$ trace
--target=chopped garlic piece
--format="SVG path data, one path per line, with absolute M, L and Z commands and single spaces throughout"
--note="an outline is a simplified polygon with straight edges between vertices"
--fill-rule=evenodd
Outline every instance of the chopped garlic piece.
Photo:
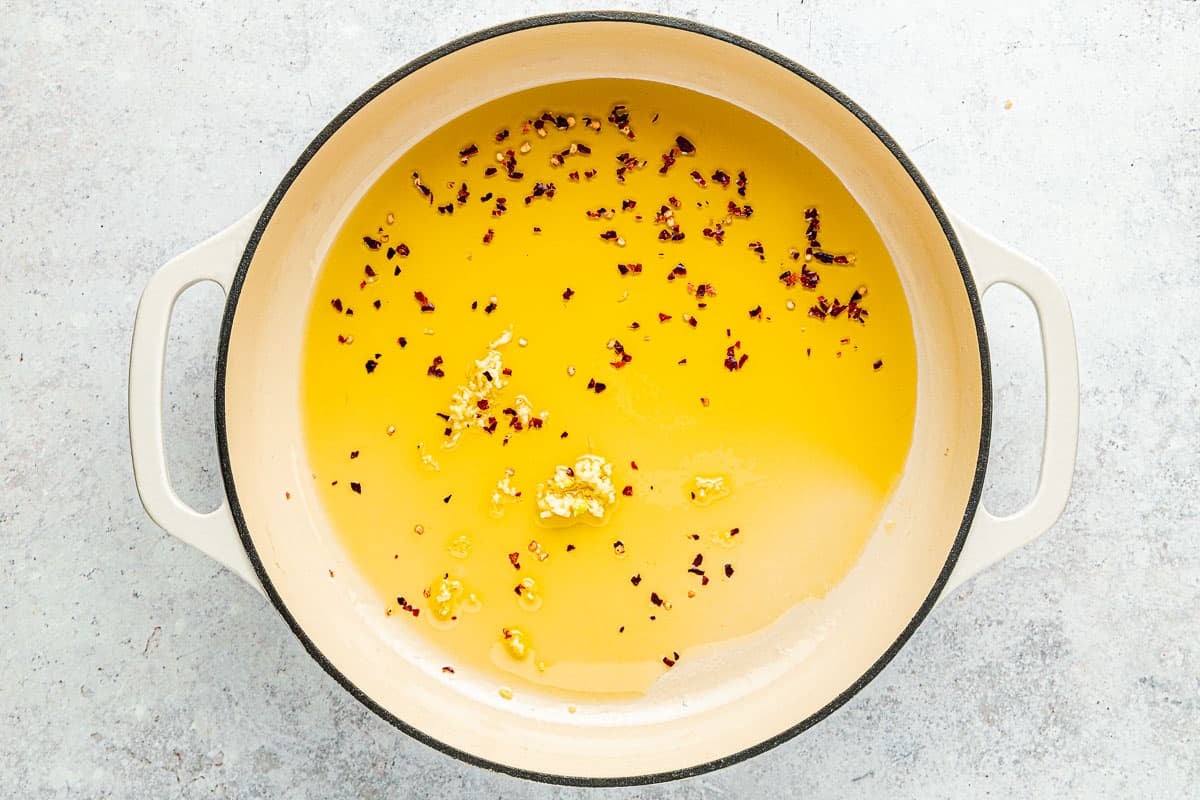
M 557 518 L 573 520 L 586 515 L 598 521 L 605 519 L 609 507 L 615 502 L 616 492 L 611 479 L 612 465 L 600 456 L 586 454 L 579 457 L 572 467 L 557 465 L 554 477 L 539 485 L 537 503 L 541 519 Z
M 420 455 L 421 462 L 426 469 L 430 471 L 440 471 L 440 465 L 432 455 L 425 452 L 423 442 L 419 442 L 417 445 L 417 449 Z
M 426 589 L 424 593 L 429 602 L 429 609 L 435 623 L 442 627 L 448 627 L 456 623 L 464 612 L 477 612 L 481 606 L 478 597 L 467 589 L 461 581 L 443 574 Z
M 515 628 L 504 628 L 502 631 L 502 642 L 510 654 L 515 658 L 519 660 L 525 658 L 529 652 L 529 645 L 527 636 L 521 629 Z
M 488 351 L 484 357 L 474 362 L 474 370 L 465 384 L 460 385 L 453 394 L 446 415 L 446 425 L 450 432 L 443 444 L 443 448 L 452 448 L 457 445 L 464 431 L 473 427 L 494 432 L 496 425 L 489 423 L 489 418 L 499 418 L 496 395 L 509 384 L 504 372 L 503 358 L 500 349 L 512 341 L 512 329 L 510 328 L 490 343 Z M 529 428 L 528 421 L 535 416 L 528 398 L 522 395 L 517 397 L 514 407 L 525 428 Z M 544 422 L 549 413 L 544 411 L 536 415 Z
M 698 505 L 706 505 L 728 496 L 731 492 L 723 476 L 696 476 L 689 487 L 690 499 Z
M 464 559 L 469 557 L 472 549 L 473 543 L 469 535 L 464 533 L 455 537 L 448 543 L 447 548 L 448 552 L 455 558 Z
M 491 498 L 491 511 L 493 516 L 499 517 L 503 515 L 506 506 L 518 500 L 522 493 L 513 486 L 511 480 L 516 471 L 511 468 L 505 469 L 505 475 L 499 480 Z

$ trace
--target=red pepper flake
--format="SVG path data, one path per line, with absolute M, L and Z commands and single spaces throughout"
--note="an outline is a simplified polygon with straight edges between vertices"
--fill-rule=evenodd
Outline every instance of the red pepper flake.
M 707 181 L 698 170 L 692 170 L 689 175 L 697 185 L 704 189 L 707 185 Z
M 381 242 L 369 236 L 363 236 L 362 241 L 369 250 L 375 251 L 380 249 L 382 245 Z
M 362 494 L 362 489 L 361 484 L 358 482 L 350 482 L 350 489 L 357 494 Z
M 637 204 L 636 200 L 630 199 L 622 199 L 621 210 L 626 212 L 635 208 Z
M 491 299 L 488 304 L 484 308 L 485 314 L 490 314 L 495 311 L 498 306 L 497 302 Z
M 497 132 L 494 137 L 494 141 L 497 143 L 500 143 L 504 141 L 509 137 L 510 133 L 509 129 L 505 128 Z
M 668 281 L 673 281 L 677 278 L 687 275 L 687 270 L 682 263 L 679 263 L 668 273 L 667 278 Z
M 406 347 L 408 342 L 407 338 L 401 335 L 397 340 L 398 345 L 402 348 Z
M 661 661 L 669 668 L 673 667 L 675 665 L 676 661 L 668 657 L 664 656 Z
M 640 274 L 643 270 L 643 265 L 640 263 L 630 263 L 628 264 L 617 264 L 617 270 L 622 276 L 630 274 Z
M 750 318 L 755 319 L 761 319 L 762 315 L 762 307 L 763 306 L 759 305 L 752 309 L 748 311 Z
M 827 317 L 830 310 L 828 302 L 824 296 L 818 296 L 818 302 L 809 309 L 808 315 L 813 318 L 823 320 Z
M 749 242 L 748 247 L 759 256 L 760 260 L 765 260 L 764 248 L 762 242 L 758 240 Z
M 443 356 L 438 355 L 433 358 L 432 364 L 427 369 L 427 375 L 430 376 L 440 378 L 444 377 L 445 373 L 441 366 L 443 362 Z
M 707 575 L 703 575 L 705 576 L 701 576 L 701 586 L 705 586 L 709 584 L 709 579 Z
M 618 130 L 629 139 L 632 140 L 636 138 L 635 134 L 629 123 L 629 112 L 627 108 L 624 104 L 614 105 L 607 118 L 610 123 L 617 127 Z
M 722 188 L 726 188 L 730 185 L 731 179 L 730 175 L 721 169 L 717 169 L 712 173 L 711 180 L 716 183 L 722 186 Z
M 624 543 L 620 540 L 614 541 L 612 546 L 615 554 L 618 555 L 623 555 L 626 550 Z
M 352 450 L 354 451 L 350 451 L 349 456 L 350 459 L 354 459 L 358 457 L 359 455 L 359 451 L 357 450 Z
M 479 148 L 473 143 L 459 150 L 459 160 L 462 165 L 466 165 L 472 157 L 478 154 Z
M 286 500 L 290 500 L 291 496 L 290 491 L 285 491 L 285 498 Z
M 709 398 L 701 396 L 700 400 L 702 407 L 709 407 L 710 403 Z
M 878 371 L 883 367 L 883 362 L 881 359 L 877 359 L 873 364 L 874 371 Z
M 739 171 L 737 183 L 737 193 L 741 196 L 745 197 L 747 192 L 748 184 L 748 180 L 745 171 Z
M 650 602 L 655 606 L 660 607 L 663 605 L 663 601 L 661 597 L 655 592 L 651 592 L 650 598 Z
M 661 323 L 668 321 L 672 319 L 672 315 L 666 314 L 662 312 L 658 312 L 658 318 Z
M 692 566 L 697 568 L 700 567 L 703 562 L 703 555 L 699 553 L 695 557 L 692 562 Z
M 489 244 L 493 241 L 494 235 L 494 231 L 492 228 L 488 228 L 482 239 L 483 244 Z
M 846 305 L 841 304 L 837 298 L 834 298 L 829 310 L 829 315 L 836 318 L 848 308 Z
M 424 185 L 418 172 L 412 172 L 412 182 L 414 186 L 422 195 L 428 199 L 430 205 L 433 205 L 434 201 L 432 190 L 428 187 Z
M 633 494 L 633 489 L 632 485 L 626 485 L 622 490 L 622 495 L 630 498 Z
M 685 155 L 692 155 L 695 153 L 696 149 L 692 142 L 685 137 L 681 135 L 676 137 L 676 145 L 681 153 Z
M 606 241 L 615 240 L 619 238 L 618 233 L 614 230 L 610 229 L 603 232 L 599 235 L 601 239 Z
M 631 469 L 636 470 L 640 469 L 639 468 L 636 461 L 631 461 L 630 463 Z
M 668 197 L 668 202 L 673 208 L 677 209 L 681 209 L 681 203 L 676 196 L 673 195 Z
M 724 573 L 727 578 L 731 577 L 734 573 L 734 569 L 730 563 L 726 563 L 724 566 Z
M 683 319 L 688 325 L 694 328 L 698 326 L 698 321 L 696 317 L 690 314 L 684 314 Z
M 583 173 L 585 179 L 590 180 L 594 178 L 598 173 L 598 171 L 594 169 L 590 169 Z
M 348 337 L 342 334 L 338 334 L 337 339 L 340 344 L 347 344 L 352 341 L 352 337 Z
M 415 291 L 413 295 L 415 300 L 420 306 L 422 312 L 431 312 L 435 310 L 435 307 L 426 295 L 421 291 Z
M 706 227 L 702 229 L 702 235 L 706 238 L 711 238 L 719 245 L 723 244 L 726 233 L 721 223 L 716 223 L 714 227 Z
M 562 299 L 565 301 L 569 301 L 575 294 L 574 290 L 569 287 L 562 292 Z
M 485 177 L 490 177 L 494 175 L 499 171 L 495 166 L 490 166 L 485 169 L 484 174 Z
M 338 298 L 335 298 L 331 301 L 331 305 L 337 313 L 342 313 L 343 309 L 342 301 Z
M 448 674 L 455 674 L 454 668 L 450 666 L 443 666 L 441 669 L 442 672 Z
M 410 255 L 410 249 L 408 245 L 404 243 L 399 243 L 396 248 L 396 253 L 402 257 L 406 257 Z
M 454 205 L 452 203 L 448 203 L 437 207 L 438 214 L 447 214 L 452 215 L 454 211 Z
M 365 363 L 365 369 L 368 374 L 373 373 L 378 365 L 377 361 L 373 359 L 368 359 Z
M 742 369 L 748 360 L 748 354 L 742 353 L 739 357 L 735 352 L 742 347 L 739 339 L 726 348 L 726 356 L 724 362 L 725 367 L 730 371 L 737 371 Z
M 502 374 L 503 375 L 507 376 L 511 376 L 512 372 L 511 368 L 506 367 L 501 370 Z
M 641 583 L 642 579 L 640 573 L 631 577 L 630 581 L 633 586 L 636 587 Z

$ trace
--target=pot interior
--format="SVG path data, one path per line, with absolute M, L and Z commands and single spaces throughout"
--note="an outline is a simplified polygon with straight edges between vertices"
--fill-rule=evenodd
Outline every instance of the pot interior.
M 518 28 L 443 53 L 391 84 L 387 81 L 327 129 L 301 161 L 244 263 L 225 350 L 223 410 L 227 483 L 252 550 L 277 604 L 331 672 L 384 714 L 424 739 L 513 771 L 586 780 L 627 779 L 693 769 L 763 745 L 817 719 L 856 688 L 891 654 L 927 601 L 967 522 L 978 475 L 984 409 L 981 334 L 960 266 L 943 226 L 914 178 L 875 132 L 828 89 L 755 52 L 700 32 L 635 20 L 591 20 Z M 913 442 L 902 478 L 860 561 L 827 597 L 802 604 L 757 635 L 688 658 L 639 700 L 598 703 L 569 715 L 561 697 L 525 692 L 511 701 L 497 696 L 494 681 L 444 680 L 441 657 L 426 639 L 384 624 L 373 591 L 353 570 L 315 495 L 304 446 L 299 390 L 305 316 L 324 256 L 346 216 L 369 186 L 414 143 L 469 108 L 524 88 L 598 76 L 632 78 L 683 87 L 735 103 L 781 128 L 825 161 L 875 223 L 899 271 L 912 315 L 918 358 L 917 409 Z

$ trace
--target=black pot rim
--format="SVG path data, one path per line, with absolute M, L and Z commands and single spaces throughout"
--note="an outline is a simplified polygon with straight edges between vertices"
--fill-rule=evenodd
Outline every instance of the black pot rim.
M 337 115 L 302 153 L 275 190 L 255 226 L 229 290 L 220 332 L 215 383 L 215 420 L 220 464 L 229 506 L 245 551 L 271 602 L 313 659 L 359 702 L 409 736 L 441 752 L 472 765 L 526 779 L 558 785 L 601 787 L 644 785 L 692 777 L 739 763 L 785 742 L 832 714 L 879 674 L 906 643 L 934 606 L 958 559 L 980 501 L 990 442 L 992 403 L 990 360 L 980 298 L 959 241 L 942 207 L 919 172 L 890 135 L 861 108 L 829 83 L 789 58 L 739 36 L 691 20 L 627 11 L 584 11 L 535 16 L 484 29 L 435 48 L 380 80 Z M 319 650 L 287 608 L 266 571 L 245 522 L 232 473 L 227 438 L 225 412 L 225 383 L 230 336 L 242 285 L 262 235 L 280 201 L 318 150 L 354 115 L 378 95 L 414 71 L 456 51 L 499 36 L 545 26 L 598 21 L 609 21 L 653 25 L 700 34 L 748 50 L 786 69 L 820 89 L 860 120 L 901 164 L 924 197 L 947 238 L 959 268 L 975 322 L 981 364 L 982 390 L 982 419 L 979 451 L 973 483 L 958 532 L 943 567 L 922 604 L 890 647 L 862 675 L 823 708 L 788 729 L 737 753 L 685 768 L 643 775 L 599 778 L 573 776 L 520 769 L 459 750 L 420 731 L 388 711 L 359 689 Z

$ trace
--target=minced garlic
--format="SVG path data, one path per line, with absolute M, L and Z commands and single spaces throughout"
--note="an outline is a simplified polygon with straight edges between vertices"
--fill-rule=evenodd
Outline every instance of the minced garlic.
M 440 471 L 440 465 L 435 458 L 424 450 L 424 442 L 418 442 L 417 448 L 422 463 L 425 468 L 430 471 Z
M 473 546 L 473 542 L 468 534 L 463 533 L 451 539 L 447 546 L 447 550 L 454 558 L 465 559 L 469 557 Z
M 480 606 L 479 598 L 472 592 L 468 591 L 461 581 L 444 574 L 424 591 L 428 599 L 430 612 L 437 622 L 447 625 L 457 622 L 463 612 L 477 611 Z
M 539 516 L 543 519 L 559 518 L 572 521 L 586 515 L 597 521 L 605 519 L 608 510 L 615 501 L 616 493 L 611 479 L 612 465 L 601 456 L 586 454 L 579 457 L 572 467 L 556 466 L 554 477 L 539 485 L 537 501 Z
M 707 505 L 732 493 L 723 476 L 695 476 L 689 489 L 690 499 L 698 505 Z
M 504 475 L 498 482 L 496 488 L 491 495 L 491 512 L 493 516 L 498 517 L 502 516 L 507 505 L 517 501 L 523 493 L 513 486 L 511 480 L 516 471 L 511 468 L 507 468 Z
M 456 447 L 463 431 L 472 427 L 494 431 L 496 426 L 489 418 L 496 419 L 498 409 L 493 408 L 495 397 L 508 383 L 504 370 L 503 358 L 500 349 L 512 341 L 511 327 L 490 344 L 484 357 L 474 362 L 474 370 L 465 384 L 459 386 L 454 393 L 446 413 L 446 423 L 449 433 L 443 444 L 445 448 Z M 543 422 L 548 418 L 548 412 L 534 413 L 532 405 L 525 396 L 516 397 L 513 408 L 524 429 L 531 427 L 528 422 L 536 417 Z
M 502 631 L 502 642 L 511 656 L 519 660 L 525 658 L 529 653 L 529 645 L 527 636 L 520 628 L 504 628 Z

